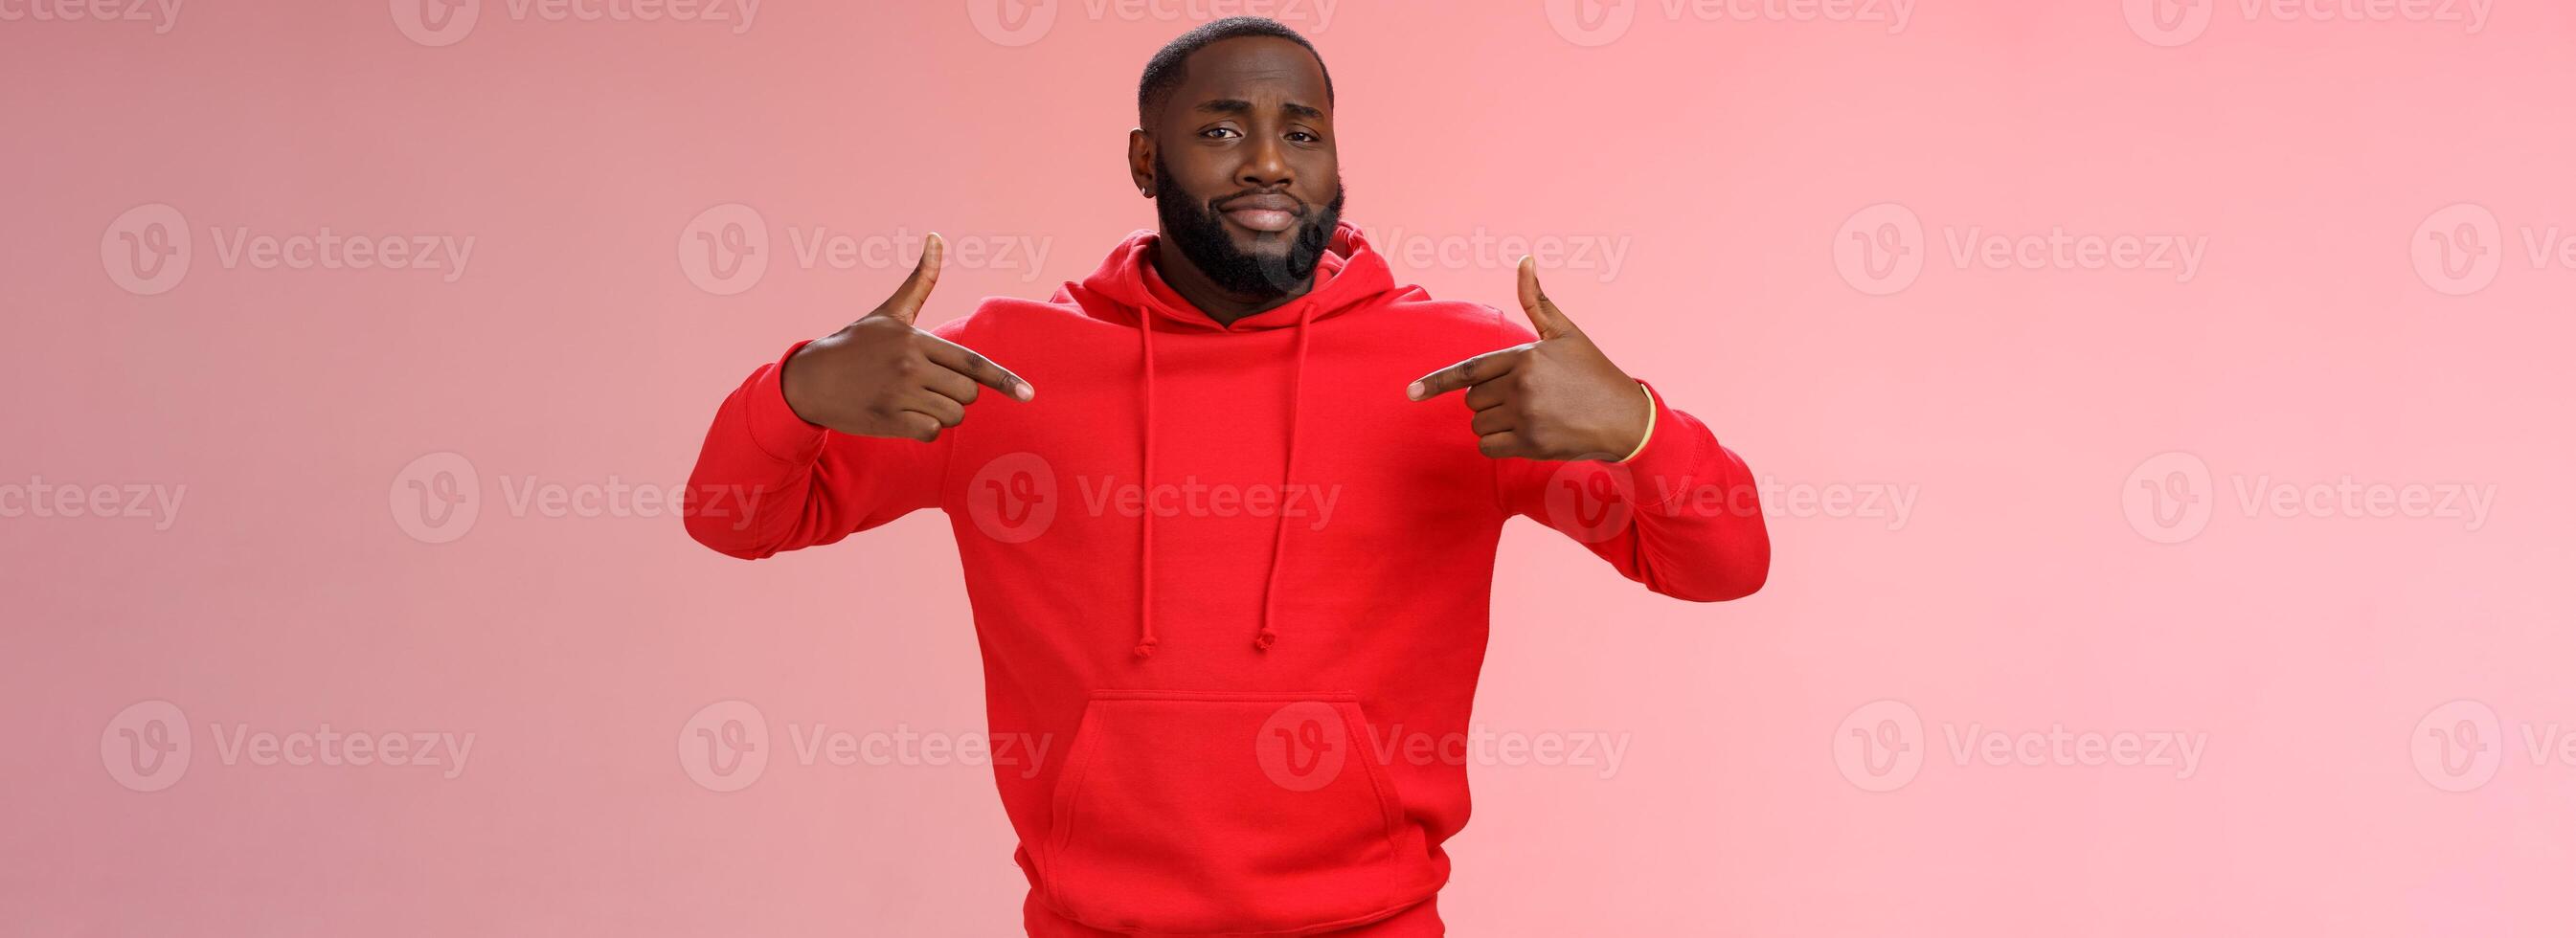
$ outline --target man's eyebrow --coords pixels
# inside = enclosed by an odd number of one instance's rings
[[[1211,99],[1200,103],[1195,109],[1200,112],[1218,114],[1235,114],[1250,113],[1255,107],[1249,100],[1230,99]],[[1293,117],[1311,120],[1321,120],[1327,115],[1321,110],[1307,105],[1293,102],[1286,102],[1281,105],[1281,109]]]

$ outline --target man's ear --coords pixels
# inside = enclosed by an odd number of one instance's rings
[[[1153,171],[1154,161],[1154,146],[1151,136],[1142,128],[1130,130],[1128,150],[1128,160],[1132,181],[1142,196],[1154,197],[1153,186],[1156,178]]]

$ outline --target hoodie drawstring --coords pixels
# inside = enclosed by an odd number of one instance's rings
[[[1151,310],[1138,309],[1142,348],[1141,475],[1144,496],[1141,526],[1138,641],[1132,652],[1139,660],[1152,658],[1160,642],[1153,628],[1154,484],[1155,431],[1154,426],[1155,364]],[[1297,324],[1289,392],[1289,416],[1280,493],[1281,504],[1294,489],[1303,408],[1302,381],[1310,346],[1310,331],[1315,304],[1307,302],[1301,308]],[[1283,562],[1288,523],[1285,509],[1278,514],[1268,569],[1265,575],[1262,612],[1252,646],[1265,653],[1279,637],[1274,626],[1276,589]]]
[[[1283,507],[1295,488],[1299,434],[1302,417],[1302,379],[1308,355],[1310,326],[1314,305],[1309,303],[1300,313],[1295,340],[1296,349],[1291,373],[1289,407],[1289,422],[1279,500]],[[1265,580],[1262,617],[1254,641],[1255,649],[1266,652],[1278,637],[1274,628],[1276,588],[1283,562],[1287,528],[1287,513],[1283,508],[1278,514],[1270,563]]]
[[[1153,349],[1152,310],[1140,308],[1138,312],[1142,341],[1141,470],[1143,504],[1139,570],[1140,590],[1139,639],[1133,653],[1140,659],[1151,658],[1159,642],[1153,627],[1154,507],[1152,501],[1155,446],[1154,413],[1154,397],[1155,359]]]

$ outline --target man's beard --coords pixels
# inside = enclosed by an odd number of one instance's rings
[[[1185,257],[1223,291],[1238,296],[1267,300],[1284,296],[1309,282],[1337,227],[1346,191],[1338,182],[1332,202],[1318,209],[1310,206],[1301,214],[1285,254],[1254,254],[1238,250],[1213,203],[1194,200],[1178,184],[1158,153],[1155,162],[1157,209],[1163,235],[1178,246]]]

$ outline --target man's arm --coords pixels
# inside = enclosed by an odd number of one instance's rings
[[[1754,479],[1743,460],[1720,444],[1699,420],[1668,405],[1649,389],[1646,395],[1654,407],[1652,433],[1633,457],[1623,462],[1506,460],[1495,461],[1497,493],[1506,511],[1528,516],[1579,541],[1626,576],[1663,595],[1702,603],[1735,599],[1756,593],[1767,579],[1771,549]]]
[[[781,368],[808,344],[801,342],[779,362],[763,365],[727,398],[718,411],[690,477],[684,518],[691,537],[713,550],[743,559],[760,559],[782,551],[831,543],[853,533],[887,523],[911,511],[936,505],[948,443],[844,435],[805,421],[786,403],[781,383]]]
[[[1499,342],[1514,343],[1425,375],[1408,389],[1408,396],[1423,401],[1462,388],[1481,453],[1494,459],[1496,495],[1503,510],[1523,514],[1576,538],[1627,576],[1664,595],[1696,601],[1718,601],[1751,595],[1768,579],[1769,545],[1756,485],[1742,460],[1722,446],[1699,420],[1666,405],[1653,390],[1616,367],[1540,289],[1533,262],[1522,259],[1518,299],[1536,332],[1498,318]]]
[[[719,552],[748,559],[835,541],[937,503],[949,446],[942,431],[957,426],[984,386],[1026,401],[1035,393],[1027,382],[961,345],[912,325],[937,278],[945,243],[933,234],[915,271],[889,300],[831,336],[794,346],[780,361],[758,369],[724,402],[708,434],[686,492],[685,523],[693,538]]]

